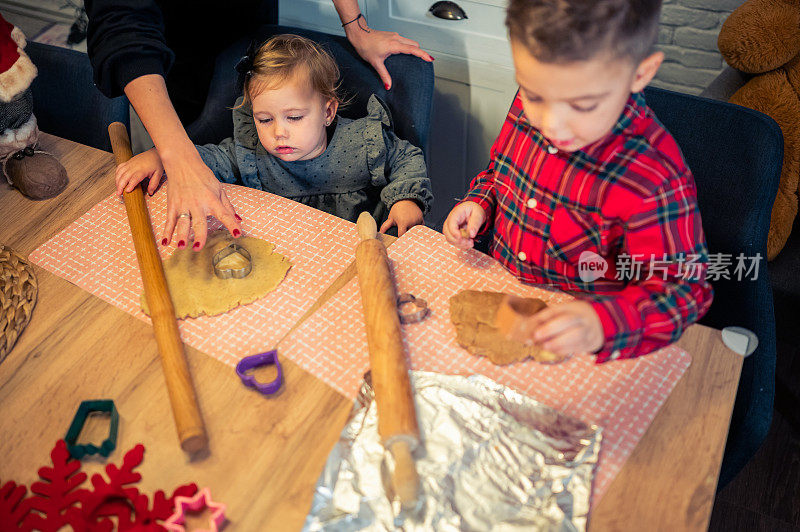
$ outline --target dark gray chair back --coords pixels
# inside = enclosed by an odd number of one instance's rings
[[[714,300],[710,309],[701,322],[712,327],[742,326],[755,332],[759,340],[758,348],[744,362],[718,486],[723,486],[733,478],[753,455],[766,437],[771,423],[775,383],[776,337],[773,301],[766,260],[766,245],[773,202],[776,194],[783,158],[783,141],[780,129],[774,120],[759,112],[732,104],[655,88],[646,88],[645,97],[648,105],[677,141],[696,182],[699,207],[710,253],[724,253],[735,258],[740,254],[749,257],[761,256],[757,280],[721,279],[713,282]]]
[[[129,129],[129,105],[126,97],[107,98],[94,85],[92,79],[92,69],[87,55],[73,50],[29,41],[25,50],[39,71],[32,84],[33,102],[34,113],[41,131],[107,151],[112,151],[107,130],[108,125],[115,121],[123,122]]]

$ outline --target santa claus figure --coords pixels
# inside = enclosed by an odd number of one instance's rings
[[[39,132],[33,110],[33,100],[30,86],[37,74],[37,69],[23,50],[26,44],[23,33],[0,16],[0,173],[4,174],[9,183],[31,199],[46,199],[57,195],[64,190],[68,182],[65,169],[53,156],[36,148]]]

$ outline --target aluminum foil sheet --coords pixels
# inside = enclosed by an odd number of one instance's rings
[[[411,372],[422,442],[414,453],[421,484],[420,504],[414,512],[400,511],[399,501],[392,501],[387,493],[391,456],[385,453],[377,429],[377,411],[369,384],[364,382],[350,418],[332,451],[318,482],[304,530],[365,531],[403,530],[408,531],[503,531],[532,530],[561,531],[586,530],[592,480],[600,449],[601,429],[572,418],[482,376],[463,377],[424,372]]]

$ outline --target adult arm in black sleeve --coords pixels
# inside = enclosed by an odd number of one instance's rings
[[[190,230],[194,230],[194,249],[198,251],[204,246],[207,235],[206,216],[215,216],[235,235],[242,234],[235,211],[219,181],[203,162],[194,145],[188,137],[173,106],[166,88],[165,75],[174,59],[174,53],[166,46],[163,14],[154,0],[85,0],[89,20],[88,49],[97,85],[108,97],[125,93],[150,135],[161,159],[170,183],[167,189],[167,218],[161,238],[168,243],[175,237],[189,245]],[[124,163],[116,170],[123,173],[128,163]]]
[[[85,7],[88,16],[87,49],[94,73],[94,80],[101,92],[110,97],[122,95],[126,85],[138,77],[149,74],[156,74],[164,77],[174,60],[174,54],[166,45],[162,12],[155,0],[85,0]]]

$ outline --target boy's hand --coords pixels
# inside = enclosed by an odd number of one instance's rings
[[[480,228],[487,219],[487,215],[483,208],[477,203],[470,201],[466,201],[456,206],[449,214],[443,225],[443,232],[448,242],[461,249],[471,249],[474,245],[474,240]]]
[[[589,302],[577,300],[565,303],[550,306],[533,315],[525,324],[524,330],[515,339],[527,342],[534,342],[546,350],[562,354],[594,352],[600,349],[604,342],[604,332],[599,318]]]
[[[149,183],[147,189],[147,193],[151,195],[156,191],[164,174],[164,168],[160,158],[154,148],[133,157],[129,160],[116,168],[115,179],[117,187],[117,192],[120,196],[125,192],[131,192],[144,179],[149,178]]]
[[[423,212],[414,200],[399,200],[392,205],[387,219],[382,225],[380,229],[380,233],[384,233],[390,228],[396,225],[398,228],[398,236],[402,236],[406,231],[412,227],[423,223]]]

